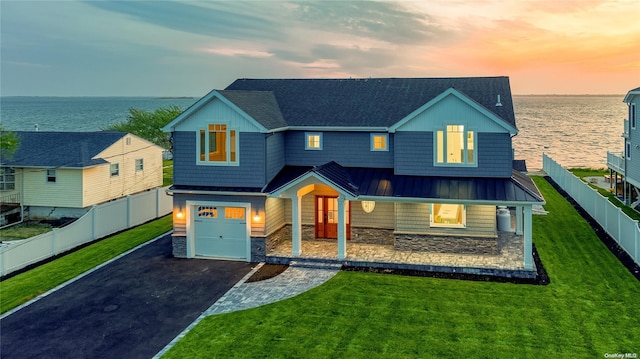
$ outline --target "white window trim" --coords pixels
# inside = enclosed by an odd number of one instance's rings
[[[443,131],[444,136],[443,140],[444,140],[443,146],[445,153],[446,151],[446,143],[447,133],[446,129],[447,125],[445,125],[443,129],[437,129],[433,131],[433,160],[434,166],[443,167],[478,167],[478,132],[473,129],[468,129],[466,125],[462,125],[465,127],[463,138],[465,139],[464,143],[464,147],[465,159],[466,161],[467,152],[467,144],[466,135],[468,131],[473,131],[474,155],[474,162],[472,163],[465,162],[457,163],[450,163],[446,162],[446,153],[444,154],[443,153],[445,162],[439,163],[437,160],[438,143],[437,138],[437,131]]]
[[[631,103],[629,109],[629,121],[632,129],[635,129],[636,127],[636,123],[637,119],[636,114],[636,105],[635,103]]]
[[[47,183],[57,183],[57,170],[54,168],[50,169],[47,169],[45,172],[45,178]],[[50,171],[53,171],[53,176],[51,176],[49,175]],[[48,179],[53,178],[52,182]]]
[[[370,136],[370,151],[383,152],[388,152],[389,150],[389,138],[388,133],[371,133]],[[374,148],[374,138],[380,136],[384,136],[385,138],[385,145],[386,145],[384,149],[378,149]]]
[[[111,163],[110,166],[110,177],[118,177],[120,173],[119,164],[120,163]],[[115,166],[115,167],[117,171],[114,175],[113,167]]]
[[[319,151],[323,149],[323,133],[321,132],[305,132],[304,138],[305,142],[305,150],[315,151]],[[309,137],[312,136],[319,136],[319,148],[309,147]]]
[[[134,163],[136,172],[140,172],[144,171],[144,158],[137,158],[139,159],[135,159]],[[140,166],[138,166],[138,161],[140,161]]]
[[[462,206],[462,224],[454,224],[438,223],[434,222],[434,202],[430,206],[430,227],[437,228],[455,228],[462,229],[466,228],[467,220],[467,211],[466,204],[455,204],[461,206]]]
[[[631,143],[628,141],[626,141],[625,144],[625,156],[627,160],[631,160]]]
[[[196,139],[196,161],[197,165],[214,166],[239,166],[240,160],[240,147],[239,143],[240,132],[235,128],[231,128],[228,124],[224,123],[209,123],[214,124],[226,125],[227,129],[226,131],[228,140],[226,142],[226,149],[228,156],[226,161],[216,161],[200,160],[200,131],[202,128],[198,129],[195,133]],[[236,134],[236,161],[232,163],[230,159],[231,153],[231,143],[230,139],[232,129]],[[209,124],[204,128],[207,138],[209,134],[208,127]],[[205,151],[205,154],[209,144],[207,140]]]
[[[15,169],[10,167],[3,167],[3,171],[0,175],[1,180],[0,181],[0,191],[11,191],[15,190]],[[9,181],[8,182],[7,178],[12,176],[13,180]],[[7,188],[10,187],[12,188]]]

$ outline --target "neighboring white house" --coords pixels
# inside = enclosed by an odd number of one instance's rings
[[[623,195],[625,202],[629,204],[633,207],[640,206],[640,126],[637,122],[640,105],[640,87],[629,91],[622,101],[628,105],[628,118],[624,120],[624,129],[622,136],[624,139],[624,152],[620,153],[607,152],[607,165],[611,172],[611,176],[615,179],[611,183],[618,183],[617,177],[619,173],[623,179]]]
[[[11,158],[0,165],[0,200],[3,205],[2,222],[10,222],[16,217],[15,212],[22,205],[26,217],[41,218],[78,217],[88,210],[91,206],[157,187],[162,186],[162,148],[135,135],[113,131],[83,132],[32,132],[15,132],[19,138],[19,148]],[[14,215],[10,215],[12,207]]]

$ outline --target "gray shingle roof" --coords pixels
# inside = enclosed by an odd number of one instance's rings
[[[514,127],[516,127],[510,86],[508,77],[470,77],[468,78],[382,78],[360,79],[238,79],[228,86],[225,90],[242,91],[268,91],[273,93],[284,121],[290,126],[337,126],[388,127],[394,124],[448,89],[453,88],[467,96]],[[245,98],[249,101],[237,106],[244,110],[246,105],[250,107],[251,99]],[[498,95],[503,106],[495,107]]]
[[[284,120],[273,92],[269,91],[234,91],[220,90],[218,92],[241,109],[258,122],[268,129],[271,129],[288,126]]]
[[[4,165],[20,167],[56,167],[79,168],[92,166],[108,162],[103,159],[92,159],[97,155],[126,135],[126,133],[114,131],[84,132],[53,132],[20,131],[15,132],[19,138],[19,147],[13,156]]]

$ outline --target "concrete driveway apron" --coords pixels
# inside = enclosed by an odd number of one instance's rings
[[[0,357],[5,359],[12,358],[151,358],[250,271],[252,264],[244,262],[173,258],[171,254],[171,237],[167,235],[111,263],[0,320]]]

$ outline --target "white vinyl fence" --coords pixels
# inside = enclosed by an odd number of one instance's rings
[[[630,255],[635,262],[640,265],[640,229],[638,226],[638,221],[630,218],[619,208],[612,204],[607,198],[603,196],[583,181],[561,166],[545,154],[543,154],[543,170],[564,190],[599,224],[618,244],[622,248]]]
[[[86,243],[141,224],[153,219],[161,217],[172,211],[172,197],[166,193],[167,186],[144,192],[92,207],[87,213],[77,220],[66,226],[19,242],[6,245],[0,248],[0,275],[4,276],[32,264],[69,250]]]

